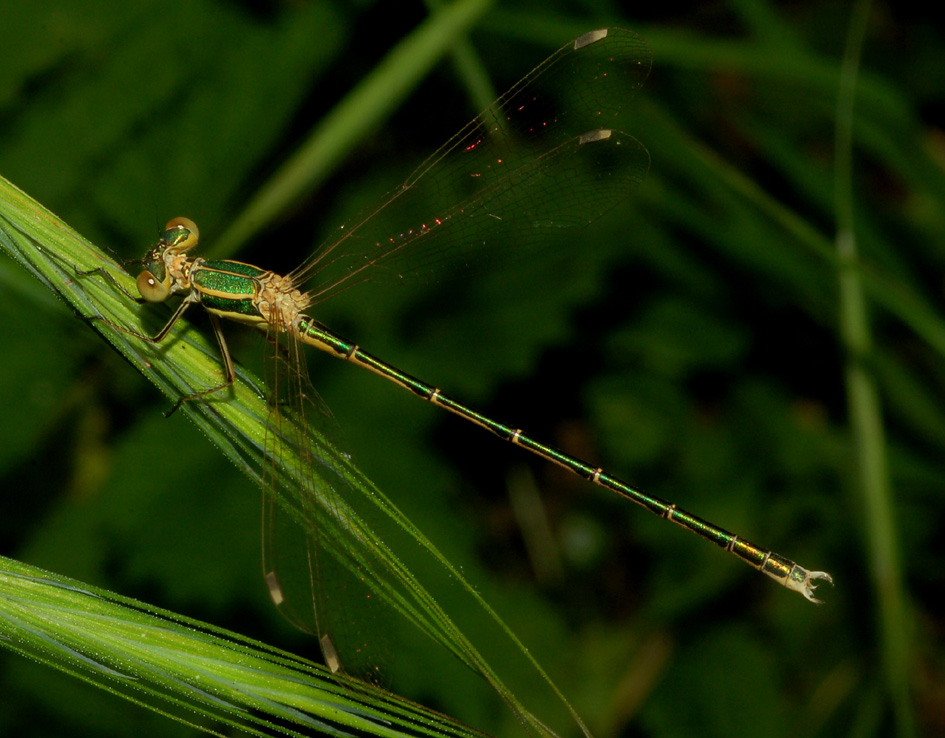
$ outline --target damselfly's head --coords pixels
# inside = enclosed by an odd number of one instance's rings
[[[144,269],[137,277],[136,286],[143,299],[149,302],[164,302],[172,292],[173,278],[168,268],[168,257],[177,257],[197,245],[199,238],[199,231],[195,223],[187,218],[179,217],[167,222],[164,235],[155,248],[150,251],[143,261]]]

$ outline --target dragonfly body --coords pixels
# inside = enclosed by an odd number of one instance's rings
[[[199,303],[214,317],[229,319],[279,334],[286,333],[299,342],[310,345],[376,373],[420,397],[492,432],[496,435],[619,495],[723,548],[793,591],[798,592],[812,602],[819,603],[813,593],[818,581],[833,582],[828,573],[807,570],[789,559],[754,544],[656,497],[650,496],[596,467],[536,440],[522,431],[487,417],[441,392],[439,388],[416,379],[359,348],[304,313],[312,298],[296,286],[293,278],[237,261],[213,261],[188,257],[187,252],[197,244],[199,236],[196,226],[189,219],[179,218],[168,222],[164,236],[143,260],[145,267],[136,282],[143,298],[149,301],[162,301],[173,295],[183,295],[183,302],[166,326],[151,340],[164,338],[189,305]],[[223,389],[233,381],[233,368],[225,341],[215,321],[215,328],[226,368],[227,380],[224,384],[183,399],[189,400]]]
[[[622,204],[647,173],[650,154],[636,138],[617,129],[629,101],[650,74],[651,54],[644,40],[628,30],[602,29],[582,36],[558,50],[439,148],[390,194],[343,227],[298,268],[286,276],[238,261],[208,260],[190,254],[200,238],[196,225],[184,217],[169,222],[159,243],[145,255],[136,285],[144,302],[163,302],[176,295],[182,301],[161,330],[151,337],[118,325],[111,326],[154,344],[164,340],[187,308],[198,303],[207,311],[222,354],[224,382],[180,399],[177,405],[223,391],[235,381],[235,372],[219,319],[242,322],[268,334],[270,350],[266,379],[270,413],[266,452],[263,568],[272,601],[292,622],[317,634],[327,662],[334,671],[340,668],[331,627],[323,620],[329,595],[321,590],[320,559],[308,552],[301,616],[276,569],[281,567],[266,509],[274,510],[280,467],[292,456],[303,480],[303,524],[310,548],[330,540],[317,525],[332,524],[342,506],[331,502],[342,493],[308,471],[314,455],[310,419],[323,409],[311,388],[300,347],[303,343],[367,369],[426,400],[639,505],[721,547],[812,602],[818,581],[832,582],[828,573],[810,570],[629,485],[601,469],[536,440],[518,428],[495,421],[365,351],[311,317],[312,307],[343,290],[379,275],[402,277],[428,272],[448,258],[452,263],[476,261],[488,252],[544,248],[564,228],[585,225]],[[331,512],[323,515],[313,499],[317,494]],[[135,298],[104,270],[97,270],[125,293]],[[495,684],[487,667],[476,667]]]

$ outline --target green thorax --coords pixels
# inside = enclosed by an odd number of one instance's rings
[[[193,286],[200,294],[200,301],[207,310],[222,317],[245,322],[265,322],[256,305],[260,286],[258,279],[268,272],[258,267],[240,262],[225,260],[203,261],[196,265],[190,275]]]

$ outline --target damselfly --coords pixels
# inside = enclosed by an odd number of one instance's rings
[[[601,469],[538,441],[520,429],[493,420],[372,355],[308,315],[312,307],[354,284],[383,274],[400,276],[422,271],[446,258],[474,259],[490,246],[517,249],[538,246],[551,229],[588,224],[621,202],[649,170],[649,154],[639,141],[615,128],[626,105],[648,76],[652,57],[645,42],[630,31],[611,29],[589,32],[556,52],[449,140],[396,189],[362,217],[347,224],[298,269],[284,276],[249,264],[190,256],[199,239],[197,225],[185,218],[170,220],[160,241],[145,255],[136,286],[144,302],[162,302],[175,295],[184,298],[164,327],[152,336],[114,326],[143,340],[159,344],[191,305],[200,304],[208,313],[222,356],[224,382],[181,399],[180,403],[217,394],[232,385],[236,373],[218,319],[225,318],[257,327],[269,336],[271,367],[266,369],[272,423],[278,423],[286,408],[300,408],[313,397],[299,344],[307,344],[376,373],[420,397],[649,510],[719,546],[814,603],[817,581],[833,582],[826,572],[812,571],[627,484]],[[338,656],[315,608],[312,619],[328,664],[338,669]],[[272,599],[281,609],[286,607],[285,592],[276,573],[267,564],[266,577]],[[269,464],[281,464],[278,443],[268,448]],[[431,194],[438,205],[433,210],[421,211]],[[293,442],[304,447],[306,439],[302,436]]]

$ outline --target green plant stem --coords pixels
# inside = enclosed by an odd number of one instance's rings
[[[395,47],[370,75],[321,121],[294,154],[258,191],[209,252],[216,257],[233,253],[236,248],[264,228],[304,193],[328,176],[334,167],[371,128],[378,125],[419,81],[491,5],[491,0],[459,0],[438,11]]]
[[[864,0],[855,6],[843,62],[837,108],[835,190],[836,194],[838,271],[840,294],[840,333],[846,352],[845,379],[852,437],[855,448],[860,492],[865,513],[867,549],[875,588],[885,682],[893,707],[897,736],[907,738],[916,734],[909,691],[911,655],[910,629],[904,592],[895,513],[892,502],[882,414],[875,379],[868,363],[872,342],[864,288],[858,263],[853,196],[852,136],[856,82],[860,56],[869,16],[870,1]]]

